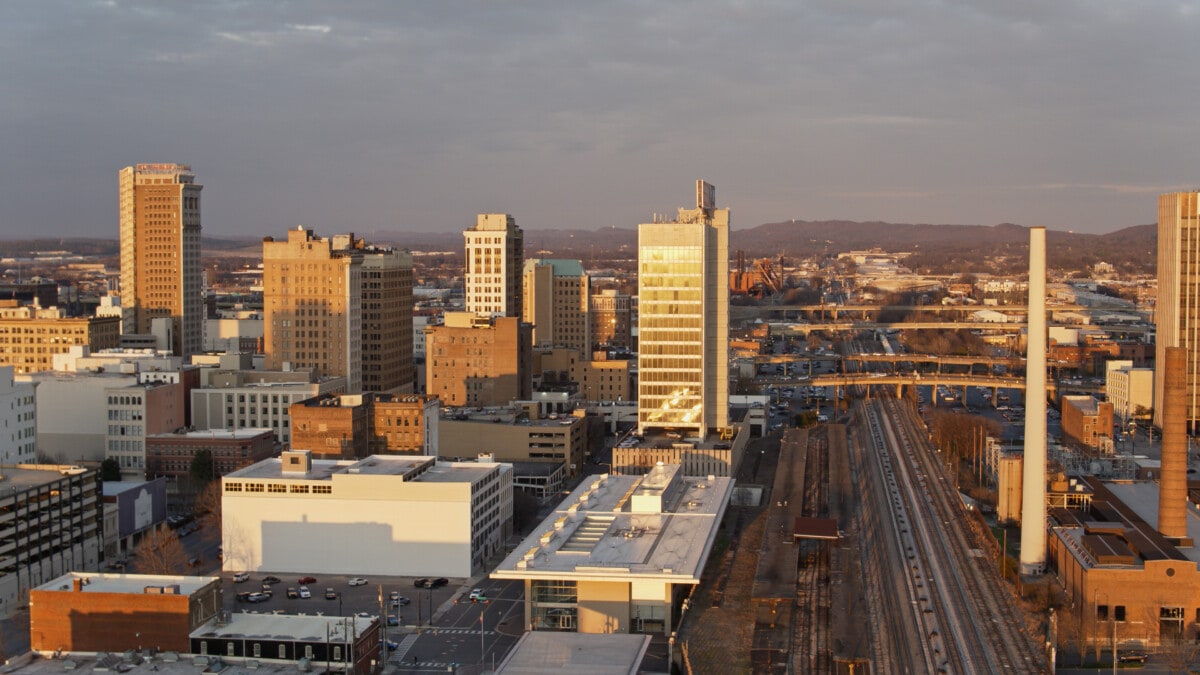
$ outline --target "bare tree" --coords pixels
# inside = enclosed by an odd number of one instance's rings
[[[203,518],[212,520],[219,527],[222,516],[222,494],[220,481],[212,481],[203,486],[197,494],[195,501],[195,512]]]
[[[1089,633],[1088,626],[1079,609],[1069,607],[1058,613],[1058,646],[1065,651],[1067,647],[1071,647],[1077,656],[1078,662],[1082,665],[1087,653]]]
[[[178,574],[184,567],[187,555],[176,533],[170,529],[163,528],[154,531],[144,536],[136,549],[138,571],[149,574]]]

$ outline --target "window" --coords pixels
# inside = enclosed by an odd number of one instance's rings
[[[278,648],[278,657],[281,661],[287,659],[286,645],[280,644]]]
[[[257,658],[261,656],[261,643],[254,643],[252,649],[253,656]]]
[[[1114,607],[1114,620],[1120,622],[1124,622],[1126,619],[1126,606],[1119,605]]]
[[[1096,610],[1096,616],[1097,620],[1102,621],[1106,621],[1108,618],[1108,614],[1109,614],[1107,605],[1097,605]]]

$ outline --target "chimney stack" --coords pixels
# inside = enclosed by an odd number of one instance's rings
[[[1046,426],[1046,374],[1047,370],[1046,347],[1047,340],[1045,298],[1046,268],[1045,227],[1032,227],[1030,231],[1030,256],[1029,260],[1026,379],[1025,403],[1026,417],[1023,464],[1022,489],[1020,572],[1024,575],[1038,575],[1044,572],[1046,552],[1046,459],[1047,449]]]
[[[1187,486],[1186,380],[1187,350],[1182,347],[1166,347],[1165,352],[1165,364],[1160,365],[1159,376],[1164,378],[1163,399],[1159,404],[1161,408],[1162,431],[1161,462],[1159,492],[1158,531],[1175,545],[1190,547],[1192,542],[1187,535],[1186,514],[1188,501]]]

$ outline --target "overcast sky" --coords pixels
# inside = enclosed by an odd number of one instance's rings
[[[472,224],[478,212],[510,212],[525,229],[628,227],[692,202],[697,177],[716,184],[718,205],[732,207],[735,230],[786,219],[1038,225],[1098,233],[1155,221],[1157,193],[1200,187],[1200,1],[1108,0],[793,0],[722,2],[699,0],[416,2],[217,0],[181,2],[16,0],[0,3],[0,238],[32,234],[117,236],[117,170],[137,162],[188,162],[201,184],[205,235],[277,235],[301,223],[328,235],[337,231],[456,231]]]

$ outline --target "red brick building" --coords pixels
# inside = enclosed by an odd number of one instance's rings
[[[268,428],[244,428],[236,430],[213,429],[209,430],[152,435],[146,438],[146,472],[149,477],[163,476],[177,478],[188,476],[193,458],[202,450],[210,450],[214,461],[215,478],[222,476],[278,454],[283,446],[277,442],[273,430]]]
[[[132,649],[150,648],[181,652],[189,652],[189,633],[217,615],[223,605],[221,579],[216,577],[106,574],[71,572],[30,591],[30,642],[32,650],[43,652],[120,652]]]

